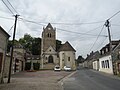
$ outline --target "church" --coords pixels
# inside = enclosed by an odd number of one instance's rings
[[[42,35],[41,46],[41,68],[44,69],[52,69],[56,66],[54,65],[59,65],[62,71],[63,69],[63,67],[66,66],[71,67],[72,70],[75,70],[76,69],[75,60],[75,54],[76,50],[72,47],[68,41],[67,41],[63,44],[61,46],[59,50],[56,50],[56,28],[53,28],[51,24],[49,22],[48,25],[44,28],[43,29]]]

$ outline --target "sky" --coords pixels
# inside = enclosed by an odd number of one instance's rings
[[[12,16],[18,14],[20,15],[18,19],[17,25],[16,38],[17,40],[22,37],[27,33],[31,35],[33,37],[40,37],[41,39],[41,34],[43,30],[43,27],[47,26],[48,23],[51,23],[54,28],[56,28],[56,38],[64,43],[68,40],[72,46],[76,49],[76,57],[80,55],[84,57],[91,52],[94,51],[94,52],[98,50],[98,51],[108,43],[109,43],[107,28],[104,24],[105,24],[106,20],[110,18],[112,15],[113,17],[109,20],[110,22],[110,28],[112,40],[119,40],[120,38],[120,13],[118,13],[117,12],[120,11],[120,0],[4,0],[4,1],[9,8],[9,9],[6,7],[4,3],[0,0],[0,26],[2,26],[5,30],[11,36],[10,39],[12,39],[13,32],[13,28],[11,28],[14,24],[14,16]],[[113,16],[116,12],[117,13],[117,15]],[[13,6],[14,8],[11,7]]]

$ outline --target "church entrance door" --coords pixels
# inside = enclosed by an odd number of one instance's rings
[[[48,59],[48,63],[53,63],[53,56],[51,54]]]

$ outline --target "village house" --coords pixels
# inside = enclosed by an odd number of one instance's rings
[[[41,45],[42,43],[41,48],[41,65],[40,65],[42,69],[52,69],[56,66],[54,65],[60,65],[60,68],[63,69],[63,66],[68,66],[72,68],[72,70],[75,70],[76,69],[75,60],[75,52],[76,52],[74,48],[71,46],[69,42],[67,42],[61,46],[62,47],[58,50],[56,50],[56,28],[53,28],[51,24],[50,23],[44,28],[43,29],[42,36]]]
[[[92,51],[89,56],[87,53],[87,56],[84,62],[83,63],[83,67],[93,69],[98,70],[99,66],[98,62],[99,60],[99,55],[100,57],[99,51],[94,52]]]
[[[0,83],[2,83],[3,79],[3,75],[5,62],[6,51],[8,39],[9,39],[10,35],[0,26]]]
[[[114,74],[120,74],[120,40],[119,43],[114,49],[112,52],[113,52],[113,56],[114,64]]]
[[[25,67],[25,55],[26,51],[25,50],[21,44],[16,45],[14,46],[13,57],[14,58],[13,61],[13,66],[14,72],[12,73],[17,72],[24,71]]]
[[[119,58],[115,59],[115,55],[117,55],[118,58],[119,54],[119,49],[117,46],[119,45],[120,41],[119,40],[117,41],[112,41],[112,54],[110,54],[110,44],[108,44],[100,50],[100,53],[101,55],[99,59],[99,71],[100,71],[112,74],[116,74],[115,61],[119,61]],[[118,65],[119,67],[119,63],[117,63]],[[117,52],[118,54],[116,54]]]
[[[25,67],[25,51],[22,45],[19,44],[14,46],[13,54],[12,65],[11,70],[11,74],[13,74],[17,72],[24,71]],[[10,62],[11,53],[10,51],[7,55],[6,53],[6,57],[4,71],[4,77],[8,77],[9,72],[9,68]]]
[[[60,64],[60,68],[63,69],[65,65],[66,66],[71,67],[72,70],[75,70],[76,69],[75,60],[75,54],[76,50],[72,47],[68,41],[64,44],[63,44],[59,50],[59,56]]]

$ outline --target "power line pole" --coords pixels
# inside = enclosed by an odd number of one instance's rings
[[[113,68],[112,66],[113,70],[113,74],[115,74],[115,69],[113,57],[112,49],[112,45],[111,36],[110,30],[109,26],[110,28],[110,24],[109,20],[106,20],[105,25],[108,29],[108,33],[109,41],[109,47],[111,58],[112,64]]]
[[[108,33],[109,41],[110,47],[109,45],[110,53],[111,55],[112,53],[112,43],[111,39],[110,28],[109,30],[110,24],[108,19],[105,24],[105,25],[108,29]]]
[[[13,56],[13,51],[15,38],[16,29],[17,19],[19,15],[16,14],[15,17],[15,22],[13,35],[12,45],[11,50],[11,55],[10,62],[9,71],[8,82],[6,83],[10,83],[11,73],[12,62]]]

